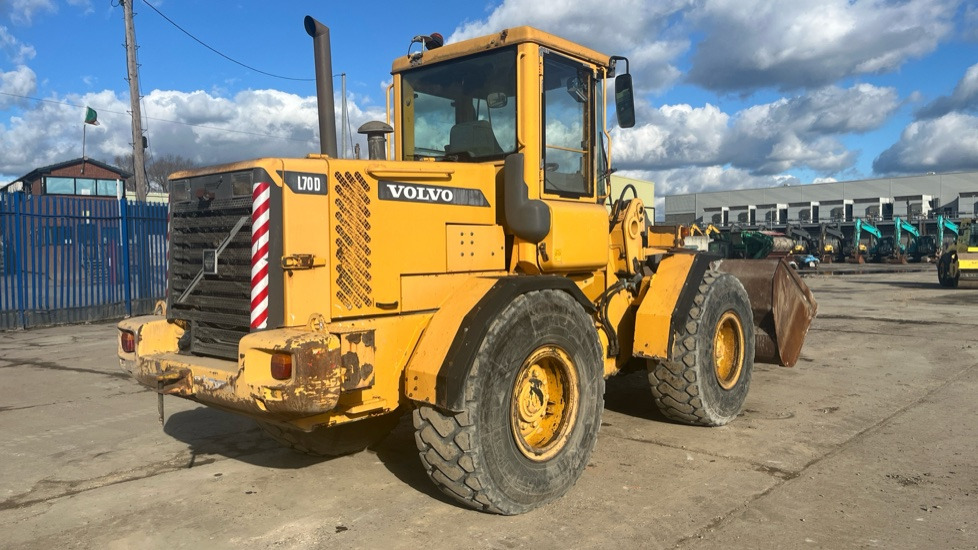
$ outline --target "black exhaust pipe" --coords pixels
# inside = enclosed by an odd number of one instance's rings
[[[333,90],[329,28],[308,15],[304,19],[304,27],[307,33],[313,38],[315,71],[319,123],[321,146],[321,153],[337,159],[336,127]]]

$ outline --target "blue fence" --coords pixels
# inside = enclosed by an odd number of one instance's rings
[[[0,329],[24,328],[110,319],[152,312],[155,302],[164,296],[166,283],[166,247],[167,205],[102,198],[34,196],[17,193],[0,194]]]

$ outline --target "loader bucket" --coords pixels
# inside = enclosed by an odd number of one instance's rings
[[[755,331],[755,362],[776,364],[791,367],[797,362],[809,327],[817,312],[817,304],[811,291],[795,271],[783,259],[751,260],[735,260],[728,259],[720,261],[716,267],[718,271],[733,275],[742,283],[749,296],[754,317]]]

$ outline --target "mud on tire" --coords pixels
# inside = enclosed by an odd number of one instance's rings
[[[753,317],[748,296],[741,283],[732,275],[711,271],[706,273],[697,290],[694,301],[682,330],[676,336],[671,350],[672,361],[649,360],[648,365],[649,377],[653,398],[660,411],[669,418],[689,425],[716,426],[727,424],[737,416],[741,410],[749,389],[754,359],[754,340]]]
[[[603,405],[604,383],[600,345],[593,321],[576,301],[563,291],[543,290],[524,294],[514,299],[492,323],[477,352],[465,388],[464,411],[453,413],[422,404],[413,414],[416,440],[422,464],[434,483],[448,496],[467,506],[486,512],[510,515],[524,513],[563,495],[572,487],[586,467],[596,441]]]

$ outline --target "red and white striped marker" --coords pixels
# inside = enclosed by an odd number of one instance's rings
[[[270,211],[270,182],[258,182],[253,185],[252,224],[251,289],[251,305],[250,326],[252,330],[266,328],[268,317],[268,284],[269,274],[268,270]]]

